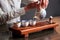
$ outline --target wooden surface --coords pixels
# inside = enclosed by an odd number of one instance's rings
[[[53,30],[49,29],[45,30],[33,33],[29,34],[28,40],[56,40],[60,40],[60,21],[60,17],[54,17],[53,21],[54,21],[59,24],[59,26],[57,26],[54,30],[52,29]],[[12,35],[6,32],[8,29],[8,27],[7,29],[5,25],[2,26],[0,26],[0,39],[3,40],[26,40],[28,39],[24,39],[24,36],[23,38],[19,37],[20,38],[14,38],[10,36]],[[46,20],[48,20],[47,18]]]
[[[41,31],[45,29],[52,28],[56,28],[54,27],[58,26],[58,23],[54,23],[50,24],[47,22],[40,22],[38,23],[34,26],[22,27],[18,28],[16,27],[12,27],[11,29],[19,31],[21,34],[21,35],[25,35],[25,37],[30,33]]]

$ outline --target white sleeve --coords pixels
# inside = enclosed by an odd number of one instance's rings
[[[14,5],[12,1],[10,0],[9,1],[10,5],[13,6]]]
[[[12,9],[11,8],[10,3],[9,5],[8,0],[0,0],[1,1],[1,5],[4,12],[9,13],[10,13]]]
[[[25,7],[21,8],[18,10],[14,12],[17,12],[17,14],[21,15],[17,17],[8,21],[7,20],[7,24],[12,24],[17,22],[20,21],[20,16],[25,14],[25,12],[24,8]]]
[[[7,17],[6,15],[7,14],[3,12],[1,8],[0,9],[0,20],[1,22],[0,23],[4,23],[5,22]]]
[[[4,13],[0,7],[0,18],[3,14],[4,16]]]

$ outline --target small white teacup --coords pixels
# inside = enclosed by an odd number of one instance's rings
[[[25,26],[25,22],[27,21],[23,20],[21,22],[22,26]]]
[[[33,20],[29,20],[29,24],[32,25],[33,25]]]
[[[21,27],[21,22],[17,23],[17,26],[20,27]]]
[[[25,26],[29,26],[29,22],[27,20],[25,23]]]
[[[29,24],[32,25],[36,25],[36,21],[34,20],[29,20]]]
[[[22,26],[28,26],[29,24],[29,22],[25,20],[22,20]]]
[[[34,19],[33,24],[34,25],[36,25],[36,21]]]

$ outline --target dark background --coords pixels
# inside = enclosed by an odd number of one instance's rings
[[[47,14],[46,18],[48,18],[50,16],[54,16],[52,17],[59,16],[60,16],[60,0],[49,0],[49,4],[47,9],[45,10],[47,10]],[[28,13],[27,11],[25,15],[21,16],[21,19],[29,19],[27,20],[32,19],[33,15],[34,17],[35,9],[32,9],[28,11]],[[22,3],[22,7],[26,5]]]

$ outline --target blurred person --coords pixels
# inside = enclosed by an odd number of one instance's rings
[[[5,22],[7,22],[7,24],[12,24],[15,23],[21,20],[20,17],[21,15],[24,15],[26,11],[26,12],[29,11],[30,9],[36,8],[37,9],[37,11],[39,13],[35,14],[35,16],[40,16],[44,18],[46,16],[46,10],[45,10],[47,8],[48,4],[49,3],[48,0],[28,0],[28,2],[27,5],[23,7],[21,7],[21,2],[22,0],[0,0],[0,4],[2,7],[1,8],[2,8],[2,10],[3,10],[4,14],[6,13],[7,14],[8,13],[8,15],[9,15],[13,17],[13,19],[11,19]],[[39,15],[36,14],[39,14]],[[25,1],[23,0],[23,1]],[[14,18],[15,17],[15,18]]]

